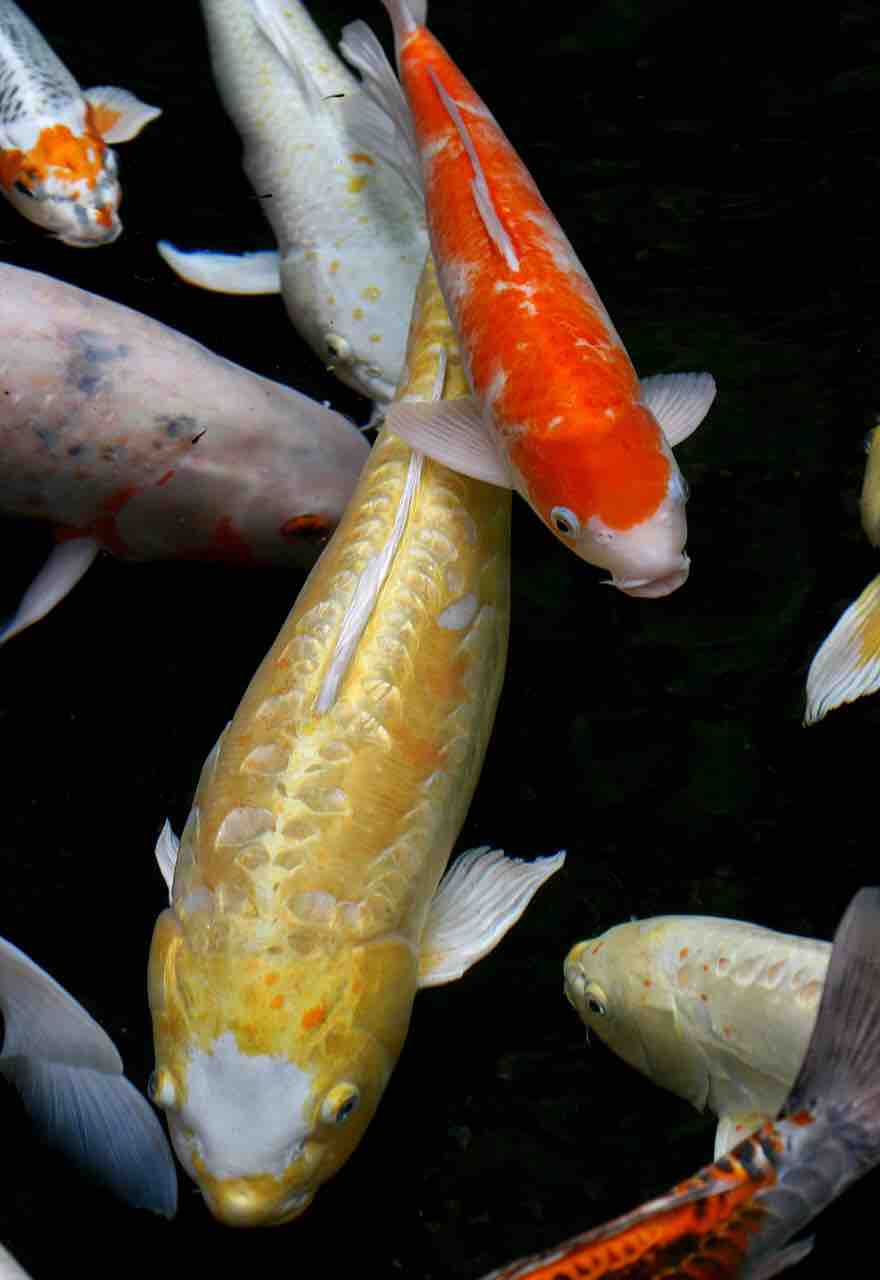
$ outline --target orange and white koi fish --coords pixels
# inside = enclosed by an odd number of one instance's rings
[[[311,566],[322,541],[338,523],[369,450],[361,434],[343,416],[292,389],[238,367],[185,336],[137,312],[38,273],[0,264],[0,510],[2,514],[45,519],[55,527],[58,543],[9,622],[0,629],[0,644],[43,616],[74,587],[102,549],[129,560],[181,558]]]
[[[846,610],[820,647],[812,661],[807,676],[805,724],[810,725],[822,719],[828,712],[843,704],[874,693],[880,686],[880,575],[877,575]],[[880,547],[880,424],[871,431],[868,442],[868,455],[860,501],[861,523],[871,546]]]
[[[631,596],[665,596],[687,579],[685,486],[670,448],[694,431],[714,399],[716,385],[709,374],[668,375],[641,382],[594,288],[527,171],[489,111],[438,42],[425,30],[426,0],[382,0],[393,21],[399,69],[408,104],[374,34],[360,21],[345,28],[341,51],[360,71],[385,119],[363,112],[357,100],[350,106],[350,130],[396,163],[424,192],[432,247],[444,296],[460,340],[473,397],[450,405],[394,405],[387,420],[394,432],[455,470],[518,490],[561,541],[591,563],[610,570],[612,584]],[[388,121],[397,127],[389,147]]]
[[[77,247],[89,247],[113,242],[122,231],[117,212],[121,198],[115,154],[106,144],[128,141],[162,112],[123,89],[104,87],[83,91],[37,29],[13,0],[0,0],[0,191],[27,219],[51,232],[64,243]]]
[[[146,1208],[169,1218],[175,1215],[177,1200],[177,1182],[173,1159],[159,1122],[148,1102],[123,1075],[123,1065],[117,1050],[104,1031],[66,990],[9,941],[0,937],[0,1012],[5,1030],[0,1053],[0,1074],[16,1088],[36,1132],[46,1144],[60,1151],[87,1176],[134,1207]],[[17,1273],[4,1271],[5,1260],[0,1246],[0,1277]]]
[[[525,863],[482,848],[465,855],[442,877],[481,770],[504,673],[509,615],[509,492],[451,473],[382,430],[346,514],[203,770],[178,852],[166,834],[156,851],[173,900],[155,925],[148,976],[157,1061],[150,1096],[166,1111],[175,1150],[215,1216],[234,1226],[270,1225],[297,1217],[357,1146],[379,1103],[403,1045],[417,988],[455,980],[499,942],[564,855]],[[400,395],[414,398],[467,393],[466,383],[446,311],[430,264],[419,288]]]
[[[816,1024],[802,1066],[778,1120],[768,1122],[724,1156],[666,1194],[601,1227],[571,1239],[550,1251],[498,1269],[484,1280],[649,1280],[675,1276],[685,1280],[766,1280],[805,1257],[813,1239],[788,1242],[846,1188],[880,1162],[880,889],[870,888],[857,892],[838,927]]]

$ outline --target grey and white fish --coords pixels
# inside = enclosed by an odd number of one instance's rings
[[[215,79],[226,109],[243,139],[245,172],[259,196],[277,243],[277,251],[237,256],[204,252],[184,253],[163,241],[158,248],[164,259],[183,279],[203,287],[231,293],[282,293],[291,320],[302,337],[341,380],[382,405],[391,400],[403,362],[413,298],[428,248],[423,201],[374,150],[352,140],[347,123],[355,99],[370,109],[359,82],[332,49],[299,0],[202,0]]]
[[[113,242],[122,230],[118,212],[121,196],[115,154],[107,144],[128,141],[162,112],[120,88],[102,87],[81,91],[77,82],[14,0],[0,0],[0,191],[28,219],[73,247],[89,247]]]
[[[831,950],[829,943],[773,931],[750,923],[721,918],[677,915],[624,923],[591,940],[579,942],[569,952],[564,965],[566,995],[587,1026],[627,1063],[702,1110],[707,1107],[719,1116],[715,1147],[716,1158],[778,1111],[792,1085],[813,1029]]]

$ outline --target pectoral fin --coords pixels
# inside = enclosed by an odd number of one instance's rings
[[[829,711],[845,703],[875,692],[880,686],[880,576],[877,576],[865,589],[854,603],[848,607],[820,647],[809,668],[806,687],[807,699],[804,723],[808,725],[818,722]]]
[[[439,985],[461,977],[473,964],[491,951],[522,914],[541,885],[564,864],[565,852],[528,862],[510,858],[501,851],[484,846],[462,855],[445,875],[432,902],[421,943],[419,973],[419,987]]]
[[[155,855],[160,871],[168,889],[169,899],[169,904],[172,904],[172,894],[173,882],[180,841],[171,828],[170,822],[166,819],[158,838],[155,848]]]
[[[457,472],[505,488],[513,488],[513,480],[509,464],[502,455],[482,414],[478,401],[471,396],[437,403],[396,401],[385,413],[385,425],[413,448],[417,449]]]
[[[0,1280],[31,1280],[30,1274],[25,1271],[11,1254],[0,1243]]]
[[[714,1156],[716,1161],[723,1155],[727,1154],[731,1149],[746,1138],[768,1120],[774,1117],[763,1112],[748,1111],[746,1112],[729,1112],[720,1116],[716,1134]]]
[[[105,142],[112,145],[133,139],[149,123],[162,114],[161,109],[145,103],[124,88],[101,86],[86,90],[83,95],[91,107],[92,121]]]
[[[156,250],[169,267],[182,279],[188,283],[207,290],[230,294],[254,296],[281,293],[280,277],[279,254],[273,250],[257,251],[240,254],[227,254],[208,251],[181,251],[166,241],[158,241]]]
[[[652,376],[641,380],[642,401],[655,416],[670,447],[674,447],[689,437],[704,419],[715,398],[717,390],[714,378],[708,373],[672,373]]]
[[[98,554],[99,548],[98,541],[94,537],[71,538],[56,545],[42,567],[25,592],[14,615],[4,624],[0,626],[0,646],[49,613],[69,592],[84,575]]]
[[[804,1240],[798,1241],[788,1245],[751,1267],[749,1271],[749,1280],[768,1280],[798,1263],[811,1252],[814,1244],[814,1237],[810,1237]]]
[[[14,945],[0,938],[0,1006],[5,1026],[0,1071],[17,1089],[38,1135],[49,1145],[63,1152],[87,1175],[131,1204],[171,1217],[176,1209],[177,1187],[173,1162],[159,1122],[148,1103],[122,1075],[122,1061],[110,1038],[73,997]]]

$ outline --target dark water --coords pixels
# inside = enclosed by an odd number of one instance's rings
[[[363,1147],[299,1222],[274,1232],[233,1233],[214,1224],[184,1177],[179,1215],[171,1225],[119,1206],[34,1144],[11,1093],[0,1094],[0,1236],[40,1280],[86,1265],[92,1277],[117,1276],[135,1261],[157,1273],[351,1275],[466,1278],[604,1220],[668,1186],[710,1158],[714,1124],[591,1046],[561,993],[561,960],[572,942],[634,915],[690,911],[734,916],[827,939],[855,888],[878,880],[875,797],[880,698],[841,711],[810,732],[801,727],[805,670],[818,642],[878,567],[856,517],[865,437],[878,406],[878,111],[880,27],[873,5],[650,2],[438,3],[431,23],[507,129],[596,283],[641,373],[710,368],[721,390],[708,420],[678,454],[690,485],[691,581],[666,601],[633,601],[598,586],[599,575],[557,546],[519,503],[515,524],[511,661],[493,742],[459,848],[490,841],[519,856],[569,849],[568,863],[496,952],[458,983],[419,995],[408,1045]],[[0,654],[0,731],[4,763],[1,930],[74,991],[119,1043],[130,1076],[142,1087],[153,1062],[143,977],[150,932],[165,895],[151,852],[164,816],[182,826],[200,766],[301,586],[289,573],[161,564],[135,568],[103,559],[55,613]],[[212,89],[196,6],[159,0],[147,7],[79,6],[42,27],[82,84],[119,83],[164,108],[164,117],[122,148],[125,236],[114,246],[85,254],[45,240],[3,205],[0,256],[143,310],[237,361],[362,416],[357,398],[334,385],[290,330],[279,299],[221,299],[177,284],[153,252],[156,238],[227,250],[269,246],[259,207],[239,170],[239,146]],[[817,1251],[798,1276],[838,1274],[838,1249],[861,1235],[879,1191],[876,1173],[819,1221]],[[43,529],[4,524],[1,612],[6,611],[49,547]],[[314,5],[332,32],[354,15],[387,27],[378,3],[356,11]]]

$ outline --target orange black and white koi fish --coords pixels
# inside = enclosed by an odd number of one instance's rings
[[[673,1277],[697,1280],[768,1280],[809,1253],[812,1239],[788,1242],[828,1204],[880,1161],[880,888],[867,888],[855,895],[838,928],[816,1023],[802,1066],[778,1120],[766,1124],[720,1159],[663,1196],[602,1227],[573,1238],[553,1250],[496,1270],[485,1280],[589,1280]]]
[[[177,1180],[172,1156],[155,1112],[123,1074],[123,1063],[112,1041],[83,1007],[60,985],[13,944],[0,937],[0,1011],[5,1032],[0,1050],[0,1074],[16,1088],[37,1135],[48,1145],[60,1151],[87,1176],[136,1208],[146,1208],[169,1218],[176,1214]],[[12,1279],[23,1272],[16,1271],[0,1245],[0,1277]]]
[[[483,102],[425,26],[426,0],[382,0],[393,21],[399,70],[407,100],[374,34],[360,21],[345,28],[341,51],[361,72],[373,99],[370,113],[355,99],[350,109],[350,132],[397,165],[424,192],[431,243],[446,303],[460,339],[473,397],[453,404],[393,406],[386,421],[396,434],[457,471],[518,490],[552,531],[581,557],[612,572],[611,583],[629,595],[653,597],[673,592],[687,578],[685,486],[670,448],[694,431],[715,397],[715,383],[709,374],[675,374],[639,381],[623,345],[590,280],[526,169]],[[389,143],[389,119],[396,128]]]
[[[7,515],[42,518],[53,524],[59,542],[0,635],[0,644],[42,617],[73,588],[102,548],[128,560],[179,558],[309,566],[345,508],[369,449],[361,434],[343,416],[292,389],[238,367],[177,332],[137,312],[35,272],[0,264],[0,511]]]
[[[81,91],[76,81],[23,11],[11,0],[0,0],[0,191],[27,219],[51,232],[66,244],[81,248],[113,242],[122,231],[117,211],[121,197],[115,154],[106,144],[128,141],[161,112],[123,89],[104,87]]]
[[[845,703],[876,692],[880,685],[880,574],[868,584],[857,599],[846,609],[813,658],[807,677],[805,723],[809,725],[821,720],[827,712]],[[872,430],[868,440],[868,455],[860,502],[862,527],[872,546],[880,548],[880,424]]]

